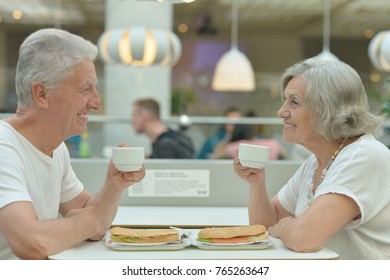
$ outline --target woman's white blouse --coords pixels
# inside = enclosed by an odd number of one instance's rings
[[[344,229],[335,235],[325,245],[339,254],[341,259],[390,259],[390,150],[380,142],[371,134],[366,134],[353,143],[343,148],[329,169],[323,181],[318,187],[313,199],[331,192],[345,195],[353,199],[360,208],[361,218],[347,224]],[[311,187],[312,177],[317,164],[315,156],[311,155],[302,165],[290,180],[278,193],[278,198],[282,206],[289,212],[298,217],[309,207],[307,195]]]

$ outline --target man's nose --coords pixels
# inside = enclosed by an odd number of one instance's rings
[[[99,110],[101,107],[101,100],[98,92],[96,91],[98,90],[94,90],[92,94],[88,103],[90,108],[97,110]]]

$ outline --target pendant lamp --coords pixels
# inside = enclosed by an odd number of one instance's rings
[[[390,31],[381,31],[375,35],[372,39],[369,44],[368,51],[369,58],[374,67],[380,71],[390,72]]]
[[[170,31],[134,26],[130,28],[122,28],[105,31],[99,38],[97,45],[98,45],[100,58],[107,63],[114,63],[126,65],[143,67],[155,65],[160,66],[173,66],[179,59],[181,55],[181,43],[176,34]]]
[[[316,56],[323,58],[321,59],[338,59],[335,55],[330,52],[330,46],[329,48],[330,42],[330,17],[331,5],[330,0],[324,0],[323,3],[324,10],[323,21],[323,48],[321,53]]]
[[[253,91],[255,88],[255,80],[253,68],[248,58],[237,48],[238,16],[239,1],[235,0],[232,0],[232,16],[231,39],[231,47],[229,51],[224,54],[217,63],[212,82],[212,89],[216,91]]]
[[[196,0],[137,0],[140,1],[150,1],[163,3],[161,2],[167,2],[173,4],[188,3],[195,1]]]
[[[157,0],[157,2],[168,2],[173,4],[177,3],[181,4],[179,3],[189,3],[195,1],[193,0]]]

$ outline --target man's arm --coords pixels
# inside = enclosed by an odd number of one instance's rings
[[[64,216],[69,216],[74,214],[74,212],[80,210],[73,210],[88,206],[92,206],[96,207],[99,222],[103,225],[102,230],[99,234],[91,239],[101,239],[111,224],[116,214],[119,203],[122,193],[125,189],[142,180],[145,175],[145,167],[143,166],[140,170],[132,172],[121,172],[117,170],[111,160],[109,164],[105,183],[101,189],[96,195],[92,196],[86,191],[84,191],[77,197],[73,200],[69,202],[61,204],[60,211]]]
[[[67,249],[73,246],[79,242],[97,234],[99,231],[99,224],[95,219],[97,210],[92,207],[85,208],[76,215],[66,218],[60,218],[44,220],[40,221],[31,202],[15,202],[5,206],[0,209],[0,230],[3,234],[14,254],[21,259],[45,259],[50,255]]]
[[[45,220],[38,220],[34,207],[31,202],[14,202],[0,209],[0,230],[4,235],[9,245],[16,256],[23,259],[44,259],[51,255],[68,249],[80,242],[87,239],[92,239],[97,240],[102,238],[115,216],[119,202],[120,196],[124,189],[141,180],[145,175],[145,169],[135,172],[119,172],[110,161],[105,183],[100,192],[92,197],[85,189],[76,197],[70,201],[60,205],[60,213],[65,217]]]

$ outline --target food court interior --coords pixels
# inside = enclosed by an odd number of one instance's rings
[[[330,0],[328,12],[323,0],[255,0],[238,0],[238,13],[234,14],[232,0],[196,0],[189,3],[180,3],[186,1],[127,0],[0,0],[0,109],[1,117],[14,112],[16,105],[14,77],[19,45],[28,34],[37,29],[47,27],[63,28],[80,35],[97,44],[103,33],[110,30],[139,27],[163,30],[173,32],[178,40],[175,46],[177,59],[169,64],[135,65],[105,61],[100,54],[96,64],[99,81],[98,88],[103,104],[102,109],[90,116],[87,139],[90,150],[86,157],[99,158],[107,156],[111,147],[121,143],[127,143],[133,146],[143,146],[150,153],[150,143],[145,135],[135,135],[131,125],[131,104],[136,99],[146,97],[156,98],[160,102],[162,118],[170,127],[182,130],[191,137],[197,151],[208,136],[214,133],[221,124],[229,122],[241,122],[256,126],[260,137],[277,139],[288,151],[286,158],[290,160],[293,147],[282,141],[281,122],[276,112],[282,103],[280,92],[280,78],[285,68],[303,59],[320,54],[326,46],[339,59],[353,66],[359,73],[365,85],[373,111],[378,112],[386,105],[389,99],[388,73],[375,67],[370,59],[368,49],[371,42],[379,32],[390,30],[390,2],[386,0]],[[233,45],[233,41],[248,59],[253,68],[255,81],[255,88],[249,91],[229,90],[214,90],[211,85],[217,62]],[[224,110],[230,106],[235,106],[248,116],[238,120],[230,120],[222,117]],[[386,145],[390,145],[385,126],[382,138]],[[71,156],[81,156],[75,151]],[[75,148],[68,142],[70,149]],[[234,19],[237,25],[231,25]]]

